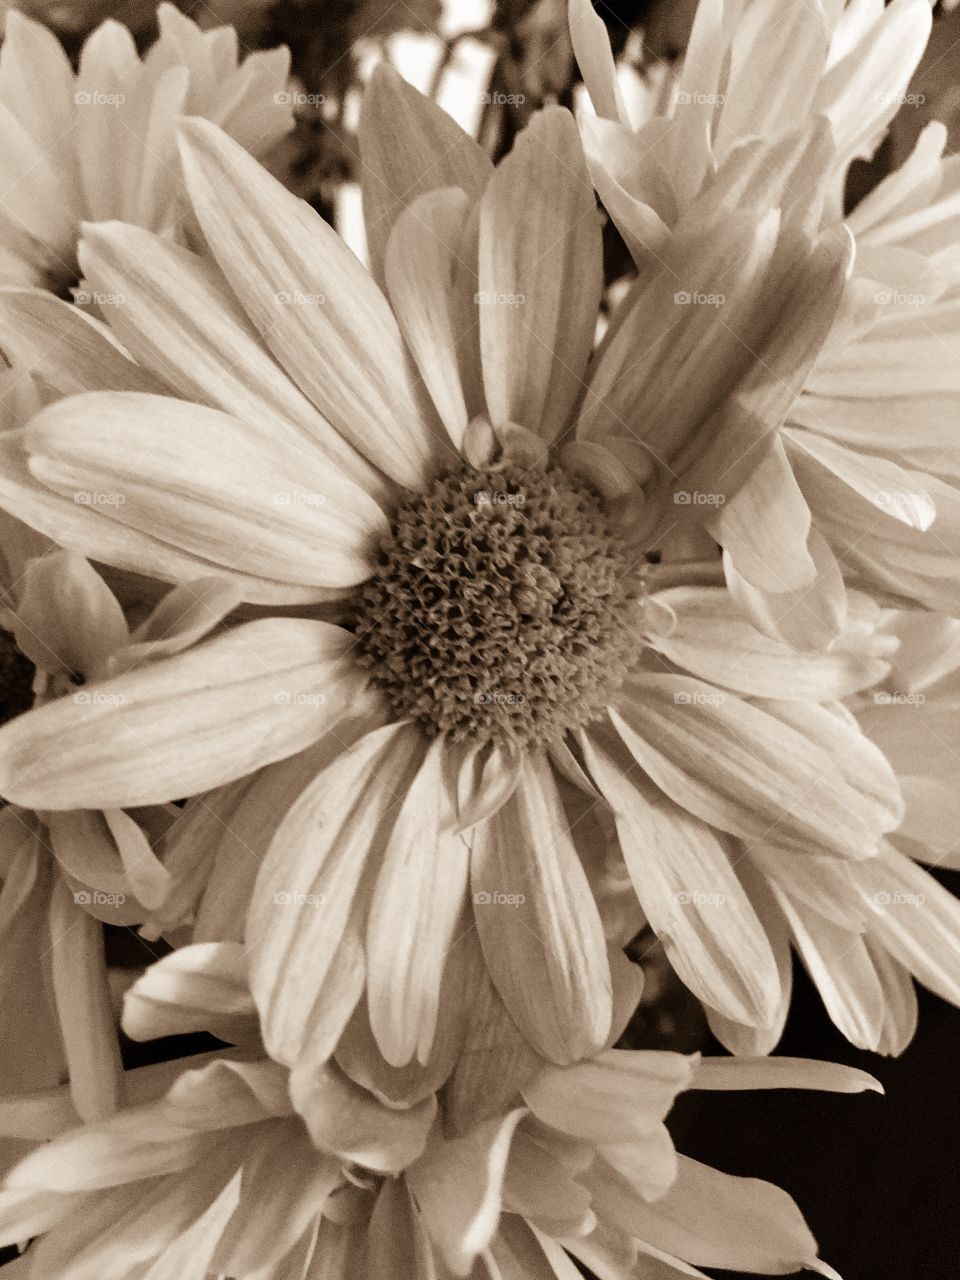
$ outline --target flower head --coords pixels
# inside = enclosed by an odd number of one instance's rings
[[[214,120],[254,154],[263,155],[292,127],[292,115],[285,89],[290,57],[284,49],[256,53],[239,62],[236,34],[229,26],[205,32],[170,4],[159,5],[160,37],[141,60],[129,30],[113,19],[104,23],[85,41],[76,74],[55,35],[14,9],[7,16],[0,62],[0,112],[3,140],[0,152],[4,189],[0,206],[0,283],[39,285],[64,296],[81,282],[76,255],[81,221],[119,217],[175,240],[184,239],[184,208],[176,172],[175,125],[184,111]],[[78,302],[102,304],[95,292],[81,286]]]
[[[878,1086],[863,1072],[800,1060],[711,1062],[667,1052],[617,1052],[564,1068],[540,1067],[498,1113],[462,1132],[450,1130],[443,1090],[406,1106],[387,1107],[336,1063],[289,1071],[261,1054],[239,947],[194,947],[159,962],[127,996],[126,1024],[138,1036],[204,1024],[241,1040],[241,1048],[130,1074],[131,1106],[100,1124],[71,1129],[69,1106],[55,1098],[18,1101],[0,1111],[0,1128],[54,1137],[11,1170],[0,1193],[0,1222],[7,1241],[44,1233],[28,1252],[29,1275],[54,1280],[82,1263],[108,1274],[117,1258],[136,1275],[162,1266],[183,1276],[282,1277],[292,1264],[306,1274],[311,1266],[332,1277],[354,1277],[365,1261],[370,1274],[386,1274],[404,1262],[412,1275],[498,1276],[511,1265],[526,1275],[565,1276],[571,1272],[566,1252],[624,1277],[645,1257],[685,1271],[695,1264],[781,1274],[806,1268],[835,1275],[816,1255],[816,1245],[791,1198],[771,1184],[729,1176],[676,1154],[663,1120],[680,1090],[807,1087],[854,1092]]]
[[[672,259],[631,297],[591,362],[600,286],[599,224],[572,117],[556,107],[539,115],[496,171],[443,114],[385,72],[370,89],[365,146],[371,243],[391,304],[333,233],[209,123],[195,122],[184,131],[185,173],[199,223],[222,276],[198,258],[130,226],[92,227],[80,255],[87,276],[126,296],[106,313],[115,334],[168,394],[118,391],[61,399],[40,413],[5,451],[2,502],[90,556],[168,579],[194,581],[215,567],[269,613],[170,660],[99,683],[118,706],[52,704],[14,722],[0,735],[0,779],[10,797],[46,808],[151,804],[225,785],[275,761],[308,752],[253,888],[246,933],[269,1052],[286,1064],[326,1059],[366,990],[375,1040],[390,1063],[429,1062],[441,1025],[450,944],[474,924],[481,943],[470,964],[488,970],[509,1012],[538,1054],[569,1063],[608,1044],[615,982],[594,890],[600,876],[590,820],[570,825],[578,794],[610,816],[640,903],[686,983],[734,1024],[770,1027],[782,1002],[783,975],[737,868],[736,841],[843,859],[869,858],[902,813],[895,780],[879,751],[826,703],[874,683],[886,670],[882,645],[856,625],[829,656],[795,652],[741,620],[710,562],[694,587],[647,555],[650,534],[672,510],[658,457],[685,424],[708,424],[740,395],[775,415],[782,403],[779,362],[825,328],[820,286],[840,269],[765,216],[716,219],[682,246],[702,285],[722,282],[752,344],[698,307],[663,309],[676,287]],[[93,354],[108,345],[99,330],[85,358],[51,298],[44,323],[60,328],[63,354],[94,385]],[[67,495],[93,484],[126,497],[111,511],[78,510]],[[407,118],[411,127],[392,144],[369,120]],[[636,359],[637,334],[669,337],[662,350]],[[630,433],[638,415],[659,435],[656,449]],[[289,604],[313,602],[325,619],[288,616]],[[203,753],[182,750],[192,723],[204,739]],[[6,295],[9,316],[37,305]],[[441,173],[427,141],[444,139]],[[785,310],[779,292],[786,278],[797,285]]]

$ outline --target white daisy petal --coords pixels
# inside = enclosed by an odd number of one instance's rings
[[[535,115],[489,183],[480,209],[479,294],[483,379],[493,424],[516,423],[552,442],[561,433],[581,388],[583,374],[593,342],[601,281],[601,233],[591,184],[573,117],[561,108],[548,108]]]
[[[616,68],[604,22],[588,0],[569,0],[569,24],[574,53],[584,82],[597,115],[613,121],[627,122],[627,112],[617,79]]]
[[[432,425],[423,418],[397,325],[380,291],[341,239],[308,205],[290,194],[243,150],[207,122],[195,120],[182,128],[182,152],[186,179],[196,214],[216,260],[269,349],[320,411],[357,450],[398,483],[418,488],[428,473],[441,442]]]
[[[558,1063],[570,1062],[596,1051],[606,1040],[612,1016],[611,980],[600,916],[566,821],[550,767],[544,755],[529,755],[521,765],[519,786],[506,803],[474,831],[471,876],[475,919],[488,968],[510,1014],[538,1052]],[[540,982],[532,987],[525,976],[534,971],[542,976]]]
[[[139,228],[117,222],[87,224],[79,248],[81,266],[92,287],[116,303],[103,305],[112,329],[135,356],[181,396],[204,403],[253,423],[271,423],[279,434],[286,434],[292,424],[352,479],[375,495],[383,488],[382,478],[341,436],[277,366],[215,268],[206,260]]]
[[[772,837],[829,854],[859,857],[871,856],[881,835],[897,825],[903,813],[894,775],[881,755],[856,731],[826,711],[810,717],[819,708],[802,707],[808,718],[793,728],[789,719],[800,704],[774,703],[775,715],[686,676],[638,676],[628,686],[629,700],[610,713],[612,721],[641,768],[683,808],[725,831],[749,839]],[[837,750],[847,752],[837,771]]]
[[[219,1034],[221,1038],[235,1043],[238,1031],[250,1032],[255,1026],[256,1011],[247,984],[247,969],[245,953],[239,943],[206,943],[184,947],[150,965],[125,995],[122,1023],[125,1034],[134,1039],[143,1040],[204,1030]]]
[[[647,1244],[698,1265],[715,1266],[723,1269],[780,1274],[801,1269],[816,1258],[817,1245],[791,1197],[770,1183],[727,1175],[682,1155],[678,1157],[679,1177],[669,1191],[652,1205],[636,1201],[623,1225],[639,1238],[641,1250]]]
[[[953,1004],[960,1003],[960,902],[927,872],[891,846],[884,844],[880,856],[854,875],[861,893],[876,913],[877,919],[871,919],[870,932],[891,954],[926,986]]]
[[[294,1068],[290,1076],[290,1093],[298,1112],[302,1115],[314,1144],[322,1151],[327,1151],[378,1172],[396,1174],[416,1159],[424,1149],[437,1112],[437,1103],[434,1095],[408,1109],[388,1109],[347,1078],[335,1065],[303,1063]]]
[[[65,1049],[73,1102],[80,1116],[89,1121],[97,1121],[115,1112],[121,1103],[121,1082],[122,1068],[107,979],[101,924],[77,904],[64,882],[58,879],[53,888],[50,905],[50,955],[54,997]]]
[[[464,838],[452,830],[453,820],[446,798],[442,773],[445,743],[440,737],[430,747],[417,774],[408,787],[386,847],[371,904],[367,927],[368,993],[371,1026],[384,1057],[394,1066],[403,1066],[416,1055],[421,1063],[427,1063],[434,1038],[444,964],[461,912],[468,878],[469,850]]]
[[[659,593],[653,598],[669,606],[675,613],[676,625],[668,635],[652,634],[648,643],[678,666],[709,682],[752,696],[820,701],[844,697],[880,681],[890,669],[890,663],[871,654],[838,647],[829,652],[813,651],[800,652],[753,629],[727,591],[717,588],[678,588]]]
[[[290,586],[245,572],[235,567],[228,571],[211,562],[205,561],[147,532],[123,524],[104,514],[105,505],[115,511],[118,497],[98,487],[75,489],[65,496],[40,486],[29,470],[29,456],[23,448],[23,433],[17,432],[0,433],[0,508],[56,542],[79,554],[134,573],[152,576],[163,582],[190,582],[220,573],[235,583],[243,599],[276,603],[302,602],[306,598],[326,598],[332,593],[322,588],[309,593],[302,585]],[[41,554],[48,547],[40,546],[32,554]]]
[[[583,741],[588,766],[614,813],[621,849],[637,896],[648,920],[664,944],[668,957],[682,979],[700,998],[735,1022],[765,1025],[772,1022],[780,994],[778,970],[764,930],[734,870],[728,850],[704,822],[680,809],[628,765],[607,754],[591,737]]]
[[[358,133],[360,147],[364,213],[369,253],[375,277],[382,279],[384,253],[394,224],[404,209],[424,194],[442,187],[460,187],[474,203],[479,200],[494,168],[484,149],[452,119],[447,112],[404,80],[385,59],[376,66],[364,94]]]
[[[794,942],[832,1020],[850,1042],[860,1048],[874,1050],[878,1048],[885,1016],[885,1004],[880,981],[862,937],[832,922],[811,908],[792,899],[775,885],[774,890],[792,931]]]
[[[349,587],[370,576],[375,539],[386,531],[386,519],[375,501],[293,433],[282,443],[272,425],[245,423],[222,412],[171,398],[130,393],[91,393],[50,404],[25,429],[32,473],[49,488],[111,514],[102,517],[155,535],[195,556],[200,563],[221,565],[226,573],[235,568],[290,586],[303,586],[303,599],[316,598],[316,589]]]
[[[479,319],[467,291],[453,287],[469,207],[467,194],[458,188],[446,188],[420,196],[396,220],[386,249],[385,272],[390,299],[402,331],[453,444],[459,448],[469,420],[482,404],[474,387],[469,408],[461,375],[467,372],[460,348],[471,342]],[[467,273],[475,269],[467,262]]]
[[[28,368],[62,395],[105,390],[162,392],[165,388],[152,373],[136,364],[122,351],[104,326],[79,308],[55,297],[43,290],[17,290],[0,288],[0,343],[9,359]]]
[[[425,751],[418,730],[402,724],[392,724],[368,734],[326,768],[308,785],[280,825],[257,879],[248,917],[247,940],[251,965],[251,987],[261,1015],[266,1046],[274,1059],[291,1064],[311,1055],[320,1060],[328,1058],[362,993],[364,974],[363,938],[369,901],[379,863],[383,827],[397,802],[396,797]]]
[[[690,1088],[701,1090],[810,1089],[853,1094],[868,1091],[884,1093],[881,1083],[866,1072],[847,1065],[817,1060],[785,1057],[702,1058],[696,1067]]]
[[[756,587],[740,574],[729,552],[725,551],[723,557],[725,579],[731,595],[760,633],[800,650],[819,650],[819,658],[844,631],[848,607],[847,592],[837,559],[818,530],[811,527],[805,548],[815,566],[815,576],[808,584],[793,591],[768,590]]]
[[[278,618],[248,623],[175,657],[94,685],[21,716],[0,730],[0,792],[15,802],[42,809],[111,809],[159,803],[201,792],[289,755],[321,737],[343,714],[364,683],[344,662],[353,640],[346,632],[323,622]]]

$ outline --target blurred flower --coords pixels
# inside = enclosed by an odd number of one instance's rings
[[[121,217],[171,239],[184,239],[184,208],[176,175],[175,123],[184,112],[216,120],[233,138],[256,154],[266,153],[292,126],[290,95],[285,91],[290,57],[283,48],[254,54],[239,63],[236,33],[227,26],[205,33],[168,3],[159,8],[160,37],[141,61],[130,32],[113,20],[105,23],[83,44],[78,73],[74,73],[58,40],[49,30],[14,11],[8,14],[0,59],[0,167],[4,175],[0,209],[0,282],[41,285],[63,295],[78,282],[77,243],[81,221]]]
[[[240,1041],[241,1049],[165,1066],[130,1089],[143,1100],[104,1123],[70,1129],[69,1108],[51,1097],[0,1103],[0,1128],[54,1139],[31,1153],[7,1176],[0,1198],[3,1239],[12,1242],[42,1234],[28,1252],[26,1276],[54,1280],[82,1265],[110,1276],[147,1274],[151,1266],[187,1280],[213,1274],[276,1280],[295,1271],[351,1280],[361,1274],[571,1276],[569,1253],[605,1275],[626,1278],[643,1260],[693,1275],[695,1265],[780,1274],[807,1268],[833,1278],[792,1199],[770,1183],[730,1176],[676,1153],[662,1120],[682,1089],[814,1088],[853,1093],[879,1086],[862,1071],[800,1060],[716,1062],[667,1052],[608,1052],[589,1062],[537,1069],[494,1116],[463,1131],[450,1131],[445,1099],[432,1093],[403,1107],[387,1106],[333,1062],[289,1071],[261,1054],[239,948],[190,948],[159,962],[128,996],[125,1024],[140,1036],[205,1025]]]
[[[384,70],[370,88],[362,125],[370,247],[394,308],[333,233],[215,128],[198,121],[185,131],[184,158],[196,216],[228,289],[205,263],[136,228],[91,228],[80,262],[97,289],[125,300],[105,310],[115,335],[174,395],[113,391],[58,401],[4,451],[3,505],[93,558],[164,578],[194,581],[216,568],[270,614],[156,668],[99,683],[100,696],[123,695],[119,710],[62,700],[24,717],[0,734],[0,784],[10,798],[50,809],[155,803],[221,786],[317,744],[316,769],[274,834],[254,890],[246,934],[270,1053],[286,1062],[327,1057],[366,987],[375,1039],[391,1063],[428,1059],[440,1016],[446,956],[465,919],[477,925],[485,964],[510,1013],[538,1053],[566,1063],[605,1044],[612,1019],[608,943],[593,895],[594,855],[569,825],[559,780],[607,801],[641,907],[691,990],[734,1022],[769,1026],[780,1006],[782,979],[765,933],[733,866],[731,840],[776,840],[782,855],[869,858],[902,814],[894,775],[855,725],[820,704],[874,684],[886,671],[885,650],[851,613],[831,654],[799,653],[752,630],[723,590],[643,564],[649,527],[723,493],[692,490],[667,508],[654,463],[622,430],[634,416],[678,433],[749,388],[759,410],[781,401],[780,362],[830,322],[818,263],[807,281],[806,246],[765,231],[750,272],[740,262],[759,234],[751,215],[696,223],[681,247],[689,279],[708,294],[719,288],[753,335],[748,344],[709,306],[675,304],[675,262],[629,298],[588,371],[601,284],[598,218],[572,118],[557,107],[540,114],[499,169],[436,107]],[[63,385],[65,363],[94,386],[107,338],[63,329],[64,303],[6,294],[4,335],[25,362],[40,355]],[[123,491],[122,506],[79,510],[68,495],[89,487]],[[668,325],[670,345],[638,361],[635,338]],[[330,622],[282,616],[292,604],[321,603]]]

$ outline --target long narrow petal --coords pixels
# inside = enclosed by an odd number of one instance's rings
[[[261,1015],[265,1041],[272,1057],[291,1065],[315,1049],[319,1060],[329,1057],[361,994],[364,971],[363,938],[373,881],[406,783],[424,750],[418,730],[402,724],[392,724],[368,734],[318,775],[297,800],[278,830],[257,879],[247,924],[251,987]],[[328,988],[344,985],[344,964],[359,977],[349,981],[330,1009]]]
[[[465,352],[477,344],[476,330],[479,323],[473,299],[457,284],[476,270],[473,264],[461,260],[461,246],[469,208],[467,194],[458,188],[444,188],[418,197],[396,220],[387,246],[385,272],[390,299],[404,336],[443,423],[454,445],[460,448],[469,419],[482,408],[476,388],[465,389],[464,375],[470,376]]]
[[[106,512],[102,517],[152,534],[207,563],[306,588],[304,598],[309,600],[312,588],[353,586],[370,576],[375,540],[387,530],[384,514],[373,499],[292,431],[283,440],[274,424],[244,422],[222,412],[169,397],[113,392],[68,398],[45,408],[27,427],[25,441],[31,455],[31,471],[43,484],[67,497]]]
[[[736,1022],[764,1025],[772,1021],[777,1006],[780,986],[776,963],[764,930],[733,868],[727,848],[703,821],[683,811],[631,768],[629,757],[621,750],[619,760],[590,739],[584,744],[588,766],[614,813],[621,849],[636,893],[649,922],[663,942],[669,959],[685,983],[705,1002]]]
[[[479,295],[483,379],[493,424],[515,422],[551,441],[559,435],[583,386],[583,375],[593,342],[602,280],[600,227],[591,184],[573,117],[561,108],[548,108],[537,114],[519,137],[507,159],[500,164],[484,195],[480,218]]]
[[[879,836],[895,827],[903,814],[894,777],[882,756],[849,724],[817,707],[794,727],[789,719],[798,703],[771,704],[774,714],[687,676],[639,676],[629,685],[629,700],[610,716],[638,764],[677,804],[723,830],[747,839],[779,839],[830,854],[863,857],[873,854]],[[842,745],[848,757],[839,770],[833,752]],[[857,777],[851,761],[855,758],[862,776]]]
[[[884,1092],[881,1083],[866,1072],[843,1064],[807,1059],[784,1057],[731,1057],[727,1058],[702,1058],[696,1067],[690,1088],[702,1090],[807,1089],[854,1094],[867,1091]]]
[[[745,618],[728,592],[720,588],[678,588],[656,594],[655,600],[671,607],[677,623],[667,635],[651,634],[649,644],[676,664],[708,682],[751,696],[820,701],[845,697],[879,682],[889,670],[890,663],[870,652],[837,646],[828,652],[814,650],[802,652],[757,631]]]
[[[0,344],[10,360],[28,368],[62,395],[71,395],[86,391],[105,390],[159,392],[165,389],[154,374],[138,365],[121,351],[104,327],[79,308],[56,298],[45,290],[14,290],[0,289]]]
[[[444,187],[460,187],[473,203],[479,200],[494,168],[483,148],[458,125],[446,111],[401,78],[385,59],[378,64],[364,92],[358,135],[360,145],[364,211],[369,255],[375,276],[382,278],[384,254],[394,224],[404,209],[426,193]]]
[[[145,230],[119,222],[87,224],[78,251],[86,278],[106,297],[118,300],[103,307],[112,329],[140,362],[158,373],[177,394],[222,410],[247,421],[272,423],[278,434],[285,434],[292,423],[344,472],[369,490],[379,482],[378,473],[352,448],[278,367],[214,267],[204,259]],[[294,306],[293,297],[277,306]],[[102,382],[86,389],[103,389]]]
[[[605,24],[588,0],[569,0],[568,19],[575,57],[585,85],[598,116],[628,124],[626,109],[617,79],[616,67]]]
[[[422,1064],[428,1061],[436,1027],[443,970],[463,903],[468,876],[469,850],[464,838],[452,830],[453,817],[446,799],[443,777],[444,740],[439,738],[430,746],[421,768],[407,790],[385,850],[367,922],[368,994],[371,1027],[384,1056],[393,1066],[402,1066],[416,1055]]]
[[[185,653],[85,688],[19,717],[0,730],[0,793],[19,804],[44,809],[114,809],[162,803],[217,786],[298,751],[321,737],[340,717],[364,684],[350,669],[348,655],[353,639],[338,627],[315,621],[277,617],[244,624]]]
[[[76,904],[65,884],[59,878],[53,888],[50,906],[50,935],[53,990],[70,1073],[71,1095],[78,1112],[86,1121],[97,1121],[115,1112],[120,1104],[122,1066],[107,977],[101,924]]]
[[[270,350],[298,385],[337,430],[368,459],[397,482],[418,488],[429,471],[440,441],[422,415],[397,325],[382,294],[344,242],[306,203],[295,198],[238,146],[208,122],[196,119],[183,127],[182,151],[185,175],[196,215],[218,264]]]
[[[509,800],[474,833],[472,881],[476,923],[487,965],[508,1010],[536,1050],[555,1062],[568,1063],[596,1051],[606,1041],[612,1015],[611,982],[601,919],[561,806],[560,795],[545,756],[530,756],[522,762],[520,784]],[[524,975],[535,972],[541,975],[541,981],[532,987]]]
[[[817,1245],[791,1197],[774,1185],[755,1179],[735,1178],[680,1155],[678,1177],[672,1188],[653,1204],[636,1203],[616,1216],[640,1239],[642,1249],[645,1243],[696,1265],[715,1266],[728,1270],[781,1274],[801,1269],[816,1256]]]

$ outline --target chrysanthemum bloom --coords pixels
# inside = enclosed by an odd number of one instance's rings
[[[769,944],[730,859],[730,839],[776,839],[785,856],[869,857],[901,815],[895,777],[853,723],[817,704],[869,685],[885,672],[884,656],[856,629],[829,655],[796,654],[745,625],[721,588],[690,589],[661,600],[672,570],[644,573],[645,503],[624,497],[647,455],[621,434],[623,405],[644,420],[690,426],[748,387],[759,411],[784,395],[780,374],[823,328],[820,288],[836,271],[764,216],[710,220],[683,242],[690,269],[729,296],[726,322],[704,329],[705,308],[687,308],[668,355],[651,368],[627,341],[609,340],[587,369],[601,286],[599,224],[574,122],[559,108],[541,113],[497,172],[447,117],[385,75],[365,127],[368,191],[382,162],[401,166],[368,210],[374,254],[393,307],[332,231],[214,127],[198,121],[185,130],[186,183],[217,268],[130,226],[93,228],[80,254],[85,275],[124,303],[105,309],[116,337],[179,397],[117,392],[64,399],[44,410],[3,452],[2,504],[90,557],[175,581],[223,571],[248,599],[270,609],[325,601],[329,622],[276,616],[239,627],[229,667],[207,646],[101,684],[98,702],[50,704],[7,727],[0,739],[0,789],[13,800],[47,809],[130,806],[201,793],[317,744],[324,759],[277,832],[255,890],[247,935],[270,1054],[287,1063],[327,1056],[366,986],[374,1033],[388,1061],[430,1054],[446,954],[465,909],[507,1008],[538,1053],[568,1063],[603,1045],[610,1027],[611,982],[585,824],[571,824],[560,780],[610,808],[641,904],[689,986],[736,1023],[768,1025],[778,1008],[780,980]],[[62,325],[65,303],[6,295],[4,309],[53,375],[91,386],[102,358],[122,358],[92,326]],[[674,267],[629,299],[618,332],[660,325]],[[122,505],[78,507],[71,495],[89,487],[125,495]],[[690,635],[712,625],[709,653]],[[438,176],[464,185],[429,191]]]
[[[806,1268],[833,1277],[791,1198],[770,1183],[730,1176],[676,1153],[663,1121],[677,1094],[685,1089],[818,1088],[854,1093],[878,1085],[863,1072],[803,1060],[712,1061],[665,1052],[608,1051],[588,1062],[540,1069],[497,1115],[464,1130],[451,1129],[443,1091],[404,1107],[387,1107],[334,1062],[290,1071],[261,1054],[239,948],[188,948],[153,967],[129,995],[125,1025],[138,1036],[206,1025],[246,1047],[195,1063],[185,1061],[170,1088],[162,1089],[172,1064],[162,1067],[153,1097],[100,1124],[71,1129],[69,1107],[54,1095],[12,1100],[0,1107],[0,1128],[53,1141],[30,1154],[9,1174],[0,1193],[0,1238],[13,1243],[43,1233],[27,1253],[26,1277],[49,1280],[86,1273],[126,1280],[173,1274],[180,1280],[224,1274],[238,1280],[279,1280],[283,1277],[431,1276],[518,1277],[567,1280],[577,1274],[565,1250],[611,1280],[626,1280],[647,1265],[664,1275],[701,1275],[699,1265],[782,1275]],[[143,1099],[151,1082],[132,1090]]]
[[[152,807],[130,815],[121,808],[98,811],[77,808],[39,813],[9,804],[0,811],[0,965],[3,1001],[51,1032],[40,1068],[61,1063],[60,1039],[76,1107],[85,1118],[98,1118],[115,1110],[121,1098],[120,1059],[104,957],[101,923],[136,924],[169,894],[169,878],[152,848],[176,814]],[[236,603],[236,592],[216,581],[173,590],[132,632],[104,580],[81,557],[51,548],[29,560],[7,588],[8,604],[0,612],[4,719],[58,698],[86,703],[100,696],[93,691],[104,675],[146,665],[163,654],[176,653],[213,630]],[[4,1085],[26,1069],[32,1044],[7,1041],[3,1062]],[[78,494],[78,501],[109,500],[109,494]]]
[[[177,117],[186,112],[211,119],[254,154],[263,155],[293,126],[292,111],[286,89],[290,56],[285,48],[255,53],[239,62],[236,32],[226,26],[205,33],[169,3],[159,7],[160,37],[141,61],[129,30],[115,21],[104,22],[85,42],[75,74],[58,39],[43,26],[14,11],[8,13],[0,60],[0,283],[39,285],[62,294],[78,283],[77,246],[80,223],[86,219],[120,218],[173,239],[182,238],[184,209],[177,174],[175,135]]]
[[[897,110],[930,34],[931,18],[929,0],[897,0],[887,7],[878,2],[851,4],[836,0],[812,7],[801,0],[703,0],[698,7],[685,58],[665,113],[633,123],[619,92],[607,31],[588,0],[570,0],[569,15],[575,55],[597,116],[581,120],[589,166],[599,194],[640,263],[660,250],[689,202],[729,163],[748,164],[759,147],[798,141],[809,119],[821,116],[834,143],[822,176],[834,220],[842,218],[843,183],[852,159],[872,155]]]
[[[796,383],[797,401],[784,409],[780,432],[753,421],[750,404],[737,406],[726,452],[710,456],[709,440],[683,440],[665,450],[656,431],[639,424],[637,432],[677,470],[685,450],[697,458],[700,487],[727,494],[722,508],[697,512],[724,551],[728,583],[757,626],[803,647],[831,643],[843,617],[843,577],[953,612],[960,601],[953,565],[960,546],[960,506],[951,433],[957,391],[955,267],[957,220],[949,201],[955,182],[950,161],[940,170],[944,131],[933,125],[909,164],[889,178],[841,226],[843,185],[851,158],[871,153],[896,108],[929,32],[929,6],[920,0],[873,6],[752,5],[741,13],[723,13],[723,5],[702,4],[670,116],[651,120],[635,133],[623,118],[605,37],[586,0],[570,12],[584,75],[600,118],[582,120],[594,183],[644,271],[661,257],[691,199],[704,187],[735,209],[750,201],[781,204],[799,226],[822,224],[821,240],[836,245],[853,233],[857,247],[842,306],[823,347]],[[679,273],[684,299],[697,286]],[[638,350],[648,353],[651,335],[643,335]]]

